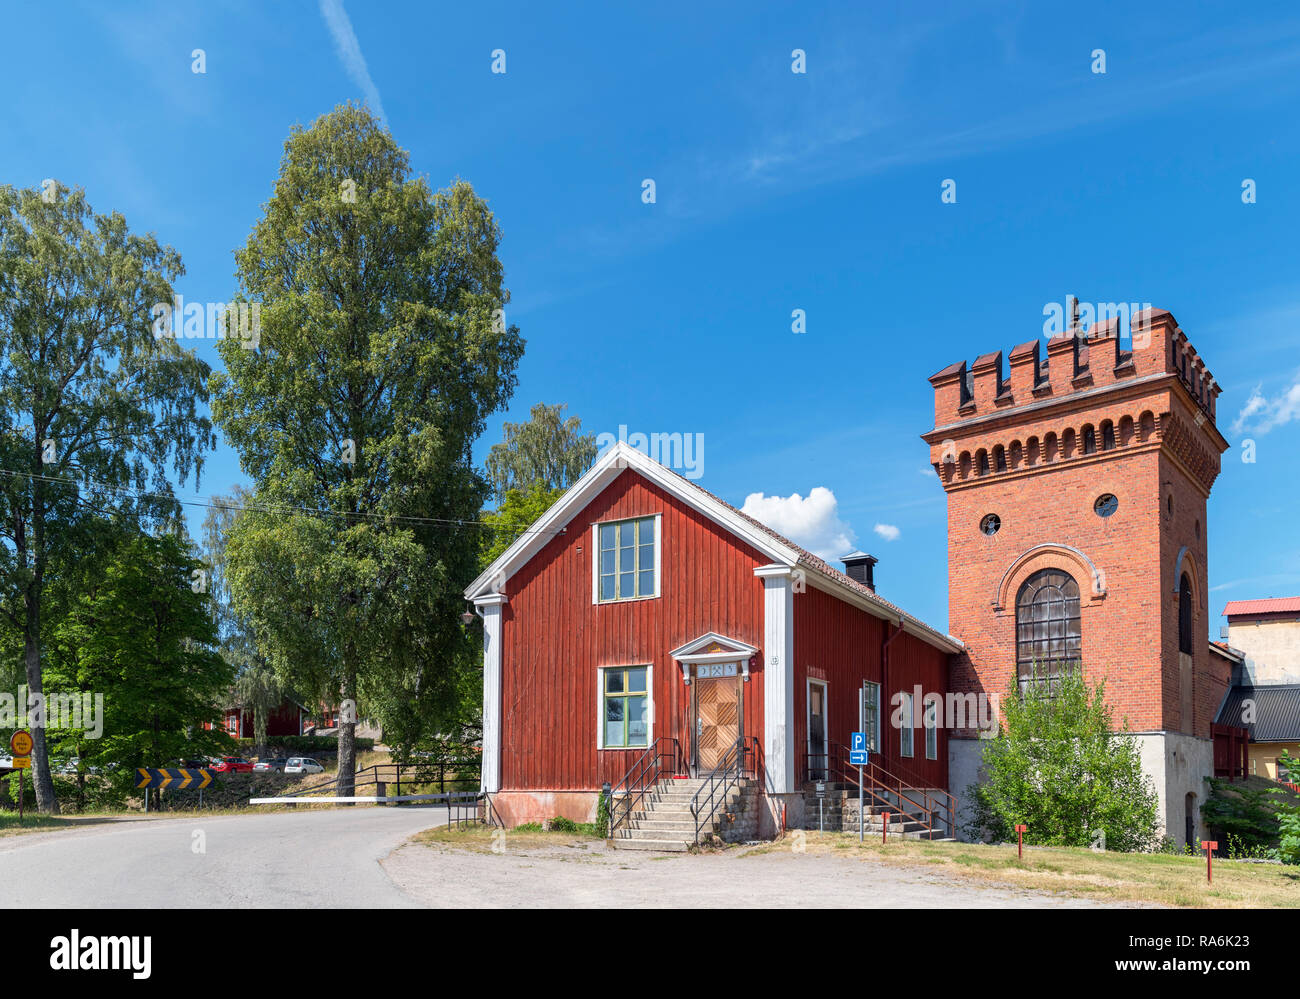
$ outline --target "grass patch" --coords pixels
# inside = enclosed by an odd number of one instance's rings
[[[564,847],[587,849],[593,844],[593,837],[584,833],[557,829],[544,830],[540,823],[527,823],[508,830],[481,824],[442,826],[422,831],[412,838],[413,842],[436,847],[449,847],[482,853],[500,853],[509,854],[534,849]],[[581,830],[584,824],[572,823]]]
[[[803,832],[803,844],[805,853],[854,857],[896,865],[940,869],[958,878],[986,884],[1090,897],[1099,900],[1200,908],[1275,907],[1300,908],[1300,866],[1249,864],[1214,858],[1214,883],[1207,883],[1205,858],[1155,854],[1098,853],[1086,848],[1027,848],[1023,860],[1018,859],[1015,845],[983,845],[896,840],[883,846],[877,841],[859,844],[855,834]],[[749,849],[748,856],[791,850],[793,839],[788,833],[784,840]]]
[[[0,812],[0,836],[6,836],[53,829],[70,827],[76,823],[64,817],[27,813],[20,823],[18,812]]]

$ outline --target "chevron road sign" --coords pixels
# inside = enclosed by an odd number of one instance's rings
[[[205,769],[162,768],[137,768],[135,789],[204,789],[212,783],[212,771]]]

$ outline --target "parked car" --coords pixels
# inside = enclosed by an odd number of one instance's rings
[[[298,757],[288,759],[283,772],[289,774],[315,774],[324,772],[324,767],[315,759]]]
[[[284,758],[277,758],[273,759],[258,760],[253,766],[253,772],[278,772],[283,773],[288,761]]]
[[[0,770],[9,770],[13,768],[13,757],[9,755],[0,756]]]
[[[254,765],[246,759],[237,757],[225,756],[210,767],[214,772],[227,773],[251,773]]]

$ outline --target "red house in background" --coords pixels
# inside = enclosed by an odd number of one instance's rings
[[[268,715],[267,724],[267,737],[297,736],[303,734],[304,725],[307,721],[304,707],[292,699],[285,697],[277,708]],[[255,738],[253,710],[249,708],[227,707],[223,713],[225,731],[235,738]]]
[[[947,738],[939,713],[946,690],[949,659],[962,643],[907,614],[875,593],[871,556],[846,555],[844,573],[631,447],[621,442],[608,450],[552,508],[465,591],[484,621],[483,784],[507,826],[558,816],[591,822],[602,785],[632,787],[653,769],[655,778],[704,778],[736,764],[738,743],[758,780],[758,835],[802,824],[807,784],[846,762],[850,732],[867,731],[873,760],[914,788],[947,790]]]

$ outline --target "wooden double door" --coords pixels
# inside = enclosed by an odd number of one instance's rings
[[[698,773],[708,773],[720,767],[729,751],[735,746],[741,735],[743,712],[743,682],[739,676],[708,678],[697,676],[692,685],[694,722],[693,759]]]

